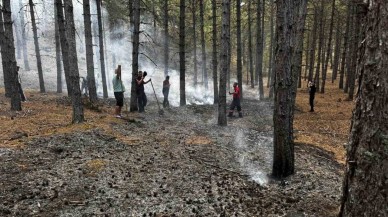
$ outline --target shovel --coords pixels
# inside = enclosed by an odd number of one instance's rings
[[[151,85],[156,99],[159,110],[159,115],[163,115],[164,113],[164,112],[161,108],[159,104],[159,103],[155,90],[151,79]]]

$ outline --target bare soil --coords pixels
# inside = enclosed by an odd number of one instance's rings
[[[24,103],[22,112],[9,112],[9,103],[7,99],[0,97],[0,114],[1,128],[0,141],[0,216],[337,216],[342,184],[344,150],[343,145],[346,141],[352,102],[339,101],[335,86],[328,86],[328,94],[317,96],[317,113],[308,113],[307,91],[301,90],[298,94],[295,122],[295,161],[296,173],[282,181],[270,178],[272,159],[272,101],[259,101],[251,97],[243,101],[244,118],[229,118],[227,127],[217,127],[217,107],[212,105],[191,105],[183,107],[165,109],[163,117],[159,115],[156,103],[149,95],[150,102],[144,114],[124,113],[124,119],[114,118],[112,113],[114,106],[113,100],[102,101],[99,110],[86,109],[85,114],[87,122],[76,125],[71,124],[71,109],[69,99],[61,95],[27,92],[28,102]]]

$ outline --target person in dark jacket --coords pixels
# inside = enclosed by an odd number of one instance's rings
[[[169,107],[169,103],[168,98],[170,86],[171,85],[169,81],[170,76],[166,76],[166,78],[163,82],[163,87],[162,92],[164,97],[163,106],[164,108]]]
[[[141,113],[145,111],[145,107],[147,103],[147,98],[144,89],[144,84],[146,84],[152,80],[150,79],[145,82],[144,79],[147,75],[147,73],[145,70],[144,73],[141,71],[139,71],[138,76],[136,80],[137,90],[136,88],[137,93],[137,97],[138,103],[139,112]]]
[[[314,100],[316,91],[316,87],[314,82],[310,81],[309,82],[308,86],[309,88],[309,100],[310,108],[310,112],[314,112]]]

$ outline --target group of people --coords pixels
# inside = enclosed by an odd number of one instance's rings
[[[125,87],[122,81],[121,76],[121,65],[118,65],[118,67],[115,71],[116,76],[112,79],[114,94],[116,100],[116,104],[115,115],[117,118],[121,118],[121,111],[124,104],[124,97]],[[152,81],[149,79],[145,82],[145,77],[147,76],[147,72],[139,71],[136,80],[136,90],[138,110],[140,114],[141,113],[145,112],[145,108],[147,104],[147,97],[144,89],[144,85]],[[169,76],[166,76],[166,78],[163,82],[163,87],[162,91],[164,96],[163,107],[169,107],[169,103],[168,99],[169,91],[170,87]]]

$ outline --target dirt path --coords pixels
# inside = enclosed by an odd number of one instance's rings
[[[30,105],[25,105],[28,115],[16,114],[11,124],[35,120],[39,117],[47,120],[51,125],[42,125],[39,133],[33,126],[23,125],[7,131],[2,136],[8,140],[0,151],[0,216],[183,216],[277,216],[281,215],[296,216],[335,216],[339,202],[342,166],[338,164],[332,154],[320,148],[308,145],[297,144],[295,148],[296,152],[296,175],[282,181],[271,180],[266,176],[271,172],[272,147],[272,103],[267,101],[247,100],[243,104],[245,117],[228,119],[228,127],[217,127],[215,107],[209,105],[167,109],[164,116],[159,116],[156,104],[151,101],[145,114],[129,113],[126,120],[116,119],[107,114],[112,108],[107,101],[101,113],[88,111],[88,122],[79,126],[68,125],[68,116],[59,112],[68,109],[66,98],[30,96]],[[21,132],[29,135],[12,140],[8,138],[16,132],[16,128]],[[7,113],[2,115],[4,122],[11,121]],[[37,108],[42,109],[46,101],[48,109],[38,113]],[[16,144],[23,143],[22,148],[11,148]]]

